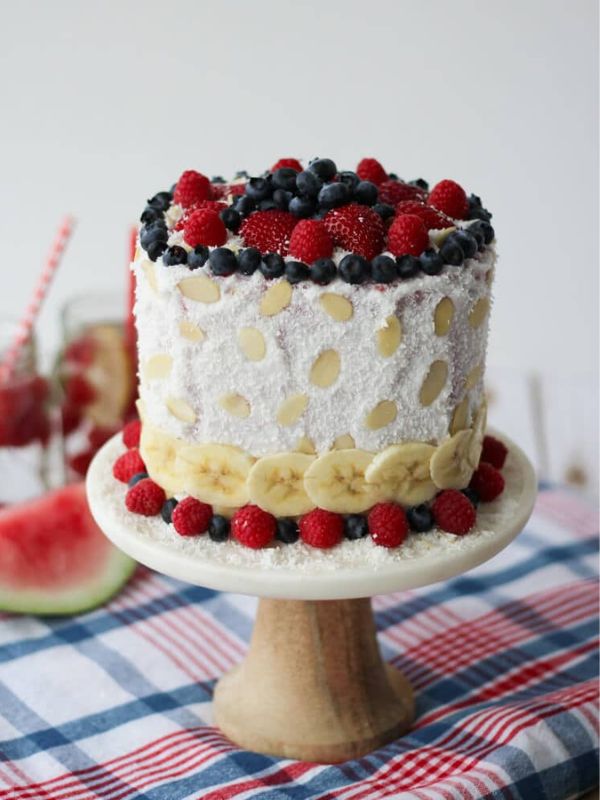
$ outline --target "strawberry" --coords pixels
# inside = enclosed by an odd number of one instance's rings
[[[221,211],[227,207],[226,203],[212,199],[201,201],[187,208],[184,213],[173,228],[178,231],[183,230],[193,213],[199,210],[210,210],[218,214]]]
[[[296,217],[286,211],[274,210],[253,212],[241,226],[240,233],[246,245],[257,248],[261,253],[277,253],[282,256],[288,255],[289,249],[290,237],[298,221]]]
[[[359,163],[356,169],[356,172],[360,179],[364,181],[366,180],[378,185],[386,181],[388,177],[386,172],[380,162],[373,158],[363,158]]]
[[[205,176],[193,170],[188,170],[183,173],[177,182],[173,197],[174,202],[184,207],[188,207],[200,201],[208,199],[211,195],[211,185],[209,179]]]
[[[457,219],[466,219],[469,212],[469,206],[468,199],[464,190],[460,185],[453,181],[447,179],[441,181],[434,186],[429,195],[428,199],[428,203],[450,217]]]
[[[363,205],[353,203],[348,205],[341,206],[328,212],[323,221],[335,244],[347,250],[362,256],[367,259],[371,259],[381,252],[384,239],[384,226],[380,216],[370,208]]]
[[[212,246],[221,246],[227,241],[227,231],[224,224],[216,212],[210,209],[200,209],[193,212],[186,222],[184,228],[184,241],[193,248],[199,245]]]
[[[333,241],[325,225],[321,220],[303,219],[297,223],[291,235],[288,254],[310,265],[318,259],[331,257],[333,250]]]
[[[451,489],[440,492],[431,506],[436,524],[441,530],[458,535],[462,535],[468,533],[474,525],[476,520],[476,512],[474,506],[466,496],[458,490]]]
[[[429,245],[429,237],[424,223],[419,216],[412,214],[404,214],[395,218],[388,232],[388,249],[396,256],[408,255],[419,256]]]
[[[379,187],[378,202],[393,206],[394,207],[400,202],[408,200],[423,200],[426,194],[420,188],[395,179],[391,179],[383,182]]]
[[[278,169],[283,168],[288,168],[296,170],[298,172],[302,172],[303,168],[301,164],[297,159],[293,158],[281,158],[271,167],[270,172],[273,173]]]
[[[399,202],[396,208],[396,215],[407,214],[413,214],[421,218],[428,230],[435,229],[443,229],[453,226],[453,222],[449,217],[424,203],[414,200],[408,200]]]

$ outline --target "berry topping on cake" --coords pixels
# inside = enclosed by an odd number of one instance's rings
[[[192,497],[187,497],[181,500],[173,510],[171,520],[177,533],[183,536],[193,536],[205,533],[209,526],[213,512],[211,506]]]
[[[407,214],[412,214],[421,218],[428,230],[435,229],[442,229],[452,227],[454,223],[449,217],[430,206],[422,202],[415,200],[405,200],[397,204],[395,211],[396,215]]]
[[[276,533],[276,518],[256,505],[247,505],[236,512],[231,521],[231,534],[235,540],[248,547],[255,549],[259,549],[271,543]]]
[[[369,531],[367,519],[363,515],[357,514],[350,514],[345,518],[344,527],[344,534],[346,539],[353,541],[366,537]]]
[[[294,228],[289,242],[289,254],[295,258],[309,264],[321,258],[329,258],[333,251],[333,241],[323,221],[319,220],[303,219],[298,222]]]
[[[241,226],[240,233],[246,245],[257,249],[263,253],[277,253],[282,256],[288,255],[290,238],[298,220],[290,213],[278,210],[270,210],[268,211],[259,211],[250,215]]]
[[[219,542],[227,541],[230,533],[230,523],[228,519],[221,515],[214,515],[209,523],[208,532],[209,537],[212,541]]]
[[[122,430],[122,440],[125,446],[129,449],[138,447],[141,433],[141,424],[140,420],[132,420],[125,425]]]
[[[363,158],[359,163],[356,169],[356,173],[362,181],[369,181],[373,183],[377,186],[387,180],[388,176],[385,170],[379,161],[374,158]]]
[[[198,245],[215,246],[220,246],[226,243],[227,237],[227,231],[224,224],[217,213],[210,209],[200,209],[193,212],[185,223],[184,230],[184,239],[187,244],[192,247],[197,247]]]
[[[324,223],[335,244],[344,249],[368,259],[372,259],[382,251],[384,237],[384,226],[380,216],[371,208],[360,204],[352,203],[332,210],[325,216]]]
[[[398,547],[404,540],[408,532],[408,524],[405,512],[402,507],[393,503],[379,503],[372,508],[368,515],[368,525],[371,536],[373,540],[377,545],[390,548]]]
[[[483,447],[481,455],[481,461],[489,463],[497,469],[502,469],[506,460],[508,450],[504,443],[490,435],[485,435],[483,442]]]
[[[173,512],[178,504],[177,499],[173,498],[169,498],[164,502],[160,512],[163,520],[166,524],[171,524],[172,520],[172,516]]]
[[[407,255],[419,256],[429,245],[429,239],[427,229],[423,221],[420,217],[413,214],[403,214],[396,217],[392,223],[388,232],[388,248],[394,255],[399,256]]]
[[[173,197],[174,202],[186,208],[211,197],[211,185],[209,179],[202,174],[193,170],[187,170],[180,177],[176,185]]]
[[[327,549],[335,546],[343,539],[344,523],[342,516],[332,512],[317,508],[304,515],[299,522],[300,537],[303,542],[313,547],[323,549]]]
[[[137,473],[146,471],[145,465],[137,449],[130,449],[117,458],[113,466],[113,476],[121,482],[126,483]]]
[[[428,532],[433,528],[434,524],[433,514],[431,508],[426,504],[423,504],[408,508],[406,512],[408,523],[412,531],[419,532]]]
[[[476,520],[476,512],[474,507],[467,497],[460,491],[454,489],[450,489],[441,492],[435,499],[432,505],[432,510],[437,526],[444,531],[458,535],[467,534],[473,527]]]
[[[298,524],[292,519],[285,518],[277,520],[276,539],[286,544],[292,544],[299,540],[299,531]]]
[[[155,516],[160,513],[166,498],[164,490],[149,478],[140,481],[129,489],[125,497],[125,503],[126,507],[130,512],[146,516]]]
[[[415,200],[424,200],[425,194],[420,188],[398,180],[385,180],[379,187],[378,199],[380,203],[388,204],[395,207],[401,202]]]
[[[270,172],[273,173],[278,169],[283,168],[289,168],[294,170],[297,172],[301,172],[303,168],[299,161],[294,158],[281,158],[271,167]]]
[[[490,502],[500,496],[504,490],[505,482],[501,472],[489,463],[482,461],[472,476],[469,486],[476,491],[482,502]]]
[[[447,179],[441,181],[434,186],[429,195],[428,199],[428,203],[447,215],[455,219],[466,219],[469,213],[469,203],[465,192],[460,185],[453,181]]]

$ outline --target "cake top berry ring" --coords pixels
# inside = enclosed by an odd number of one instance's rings
[[[310,281],[325,286],[337,280],[350,284],[388,284],[468,266],[470,261],[477,261],[495,238],[490,213],[475,194],[468,196],[459,184],[446,178],[430,188],[422,178],[408,182],[389,172],[374,158],[362,158],[355,171],[340,170],[332,159],[318,158],[310,161],[305,169],[297,159],[286,158],[278,160],[269,170],[254,178],[240,171],[230,183],[219,177],[209,178],[193,169],[185,171],[170,191],[160,191],[149,199],[141,217],[140,246],[147,258],[166,267],[183,266],[191,271],[202,270],[223,278],[237,273],[248,276],[258,271],[267,281],[283,277],[291,284]]]

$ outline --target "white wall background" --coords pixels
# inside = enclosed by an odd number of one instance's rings
[[[374,155],[403,177],[455,178],[492,208],[501,252],[489,363],[573,374],[590,373],[596,361],[597,331],[597,63],[597,4],[594,0],[451,0],[271,0],[195,2],[191,0],[4,1],[0,36],[0,212],[2,283],[0,314],[15,314],[25,305],[45,250],[62,213],[72,211],[80,223],[41,320],[43,345],[48,351],[57,340],[57,306],[74,293],[124,284],[127,226],[138,217],[146,197],[171,183],[185,167],[227,175],[239,168],[260,171],[280,156],[330,155],[345,167],[354,167],[361,156]]]

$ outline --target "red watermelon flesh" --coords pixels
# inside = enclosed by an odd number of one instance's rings
[[[49,493],[37,499],[0,510],[0,609],[19,613],[52,614],[76,613],[99,605],[115,593],[126,581],[133,572],[135,562],[115,548],[104,535],[91,516],[87,503],[84,484],[79,483]]]

